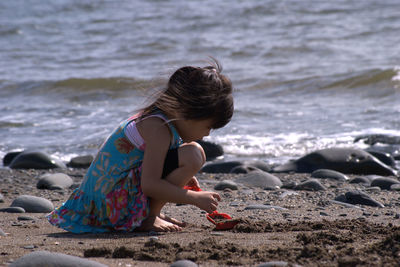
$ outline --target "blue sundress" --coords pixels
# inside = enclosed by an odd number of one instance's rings
[[[66,202],[46,216],[49,222],[54,225],[74,233],[96,233],[120,230],[125,231],[131,231],[140,226],[143,220],[146,219],[149,213],[149,202],[147,197],[143,193],[141,187],[141,168],[144,152],[144,147],[135,147],[126,137],[124,131],[128,124],[132,121],[138,118],[140,114],[137,114],[122,122],[107,139],[103,144],[88,170],[79,188],[75,189]],[[164,114],[159,111],[152,115],[162,118],[168,125],[173,136],[173,142],[171,142],[170,149],[178,148],[183,142],[175,128],[168,120]]]

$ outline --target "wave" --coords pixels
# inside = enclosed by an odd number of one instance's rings
[[[303,95],[316,94],[320,93],[325,94],[352,94],[356,93],[366,97],[385,97],[395,95],[400,93],[400,68],[396,67],[389,69],[371,69],[363,71],[327,75],[323,76],[308,76],[296,79],[284,80],[279,81],[268,79],[260,80],[256,82],[252,81],[243,86],[240,91],[249,92],[249,91],[262,93],[262,96],[268,97],[289,96],[293,93]]]
[[[353,75],[352,74],[348,75],[348,74],[343,77],[338,77],[338,80],[323,87],[322,89],[336,88],[341,87],[348,88],[352,89],[353,88],[365,87],[382,83],[391,83],[396,82],[396,77],[400,76],[398,68],[381,70],[378,69],[370,70],[360,73]]]
[[[143,91],[161,87],[165,82],[165,81],[154,79],[148,80],[144,80],[122,77],[114,77],[110,78],[72,78],[56,81],[34,81],[14,82],[6,80],[0,80],[0,95],[4,96],[17,94],[32,95],[62,95],[87,94],[99,92],[112,95],[117,97],[133,90],[136,91]]]

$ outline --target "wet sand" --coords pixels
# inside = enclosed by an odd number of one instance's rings
[[[200,209],[186,205],[169,204],[163,209],[166,215],[185,221],[189,224],[183,231],[174,233],[140,233],[72,234],[49,224],[42,213],[0,213],[0,228],[7,234],[0,237],[0,265],[5,265],[30,252],[43,250],[87,258],[111,266],[167,266],[180,259],[187,259],[195,262],[201,266],[256,266],[262,263],[273,261],[284,261],[290,265],[317,266],[400,266],[400,195],[398,191],[381,190],[334,180],[319,179],[327,191],[310,191],[281,189],[269,190],[239,186],[239,190],[230,190],[218,191],[222,198],[218,210],[231,215],[233,219],[241,220],[231,231],[216,231]],[[59,190],[45,190],[36,188],[36,184],[41,174],[60,171],[16,170],[0,169],[0,192],[4,197],[4,202],[0,204],[0,208],[8,207],[17,196],[25,194],[43,197],[52,201],[55,207],[67,199],[73,189]],[[384,204],[384,208],[357,205],[352,207],[331,202],[335,197],[350,190],[360,189],[376,200]],[[215,184],[222,180],[239,178],[240,174],[198,174],[198,179],[203,190],[213,190]],[[275,174],[284,184],[295,181],[299,183],[310,178],[310,174]],[[61,170],[72,177],[76,183],[80,182],[86,170],[82,169],[68,170]],[[268,209],[249,209],[249,205],[262,204],[270,205]],[[22,216],[28,216],[31,220],[24,220]],[[351,179],[357,176],[348,175]]]

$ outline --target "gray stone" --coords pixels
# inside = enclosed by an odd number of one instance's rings
[[[395,184],[400,184],[400,182],[397,180],[391,178],[387,178],[383,177],[382,178],[378,178],[374,179],[371,183],[371,186],[377,186],[381,188],[382,189],[390,190],[392,185]]]
[[[314,179],[309,179],[297,185],[294,189],[297,190],[317,191],[325,191],[326,189],[318,180]]]
[[[311,173],[311,177],[318,178],[335,179],[333,180],[345,181],[349,179],[347,176],[342,173],[333,170],[325,169],[318,169]]]
[[[378,207],[382,208],[385,206],[383,204],[373,199],[368,195],[360,191],[349,191],[344,194],[340,195],[334,199],[338,201],[355,205],[355,204],[359,204],[369,206]]]
[[[66,168],[65,164],[59,160],[43,152],[39,151],[25,151],[20,153],[14,158],[8,166],[12,169],[47,169],[62,168]]]
[[[44,266],[49,267],[74,267],[78,266],[83,267],[106,267],[108,266],[97,262],[74,256],[66,255],[66,254],[50,252],[46,251],[36,251],[25,255],[16,260],[8,266],[13,267],[40,267]]]
[[[370,185],[371,181],[366,177],[356,177],[352,179],[348,182],[351,183],[360,183],[366,185]]]
[[[242,162],[238,161],[229,161],[227,162],[221,162],[209,163],[204,166],[201,170],[201,172],[210,173],[230,173],[233,168],[238,166],[242,165]]]
[[[390,189],[396,191],[400,191],[400,184],[396,184],[398,183],[391,185]]]
[[[51,174],[53,173],[48,173],[46,174],[42,175],[37,184],[37,188],[40,189],[52,189],[50,190],[58,189],[62,189],[69,188],[73,183],[73,181],[71,177],[66,174],[62,173],[57,173]]]
[[[175,262],[170,265],[170,267],[195,267],[199,266],[195,263],[189,260],[179,260]]]
[[[86,155],[84,156],[80,156],[72,158],[68,164],[67,162],[67,166],[73,168],[88,168],[91,164],[94,158],[92,155]]]
[[[282,186],[282,184],[281,180],[277,177],[273,175],[266,172],[260,171],[255,171],[250,173],[236,179],[235,181],[250,187],[258,187],[263,189],[268,188],[274,188],[272,189],[278,188]]]
[[[0,203],[3,203],[4,201],[4,197],[0,192]]]
[[[374,174],[388,176],[397,176],[398,171],[383,163],[367,152],[362,150],[350,148],[329,148],[315,151],[294,161],[289,162],[280,166],[274,167],[273,172],[287,172],[310,173],[318,169],[329,169],[348,174]]]
[[[51,212],[54,208],[52,202],[44,198],[40,197],[33,196],[27,195],[22,195],[18,197],[12,202],[11,207],[22,207],[26,212],[39,213],[46,213]]]
[[[8,208],[4,208],[0,209],[0,212],[15,213],[25,213],[25,210],[21,207],[6,207]]]
[[[230,172],[233,173],[249,173],[253,171],[262,171],[269,172],[271,169],[270,165],[262,161],[245,161],[240,165],[238,166],[233,168]]]
[[[238,186],[234,181],[230,180],[224,180],[215,185],[214,189],[217,190],[223,190],[227,188],[231,189],[232,190],[238,190]]]
[[[35,218],[28,216],[20,216],[16,219],[18,220],[23,221],[35,220]]]

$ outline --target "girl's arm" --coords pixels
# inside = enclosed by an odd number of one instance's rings
[[[220,197],[217,193],[204,191],[198,192],[183,189],[161,178],[165,158],[170,145],[172,136],[165,122],[158,118],[148,118],[148,119],[141,121],[138,127],[141,134],[145,141],[146,145],[142,166],[141,186],[145,195],[149,197],[163,200],[169,202],[195,205],[208,212],[216,210]]]

